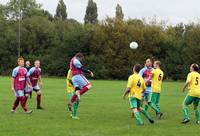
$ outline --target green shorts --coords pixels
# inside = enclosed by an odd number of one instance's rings
[[[147,102],[151,102],[155,104],[158,104],[160,99],[160,93],[151,92],[149,97],[149,101]]]
[[[198,107],[198,106],[200,99],[200,98],[187,95],[184,100],[183,105],[186,105],[187,106],[193,103],[194,107]]]
[[[129,101],[131,108],[137,108],[141,107],[141,100],[138,99],[133,97],[131,97],[130,96]]]

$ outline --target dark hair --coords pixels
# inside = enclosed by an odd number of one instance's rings
[[[157,60],[156,59],[155,63],[160,66],[161,66],[161,62]]]
[[[153,59],[149,57],[149,59],[148,57],[145,61],[145,64],[147,60],[150,60],[153,64]]]
[[[139,72],[141,69],[141,65],[139,64],[135,64],[134,67],[134,71],[138,73],[139,73]]]
[[[199,67],[198,64],[194,63],[193,65],[192,63],[192,69],[193,67],[194,71],[198,72],[199,71]]]
[[[85,56],[83,54],[79,52],[79,53],[76,54],[75,57],[82,58]]]

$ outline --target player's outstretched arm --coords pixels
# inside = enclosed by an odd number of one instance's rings
[[[125,98],[128,94],[130,92],[130,88],[127,88],[124,93],[123,95],[123,99],[125,99]]]
[[[39,77],[40,87],[44,86],[43,85],[43,83],[41,75]]]

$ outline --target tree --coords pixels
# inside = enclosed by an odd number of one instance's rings
[[[13,19],[16,20],[19,16],[19,14],[22,18],[23,20],[27,14],[29,14],[30,11],[40,9],[41,6],[38,4],[37,4],[35,0],[10,0],[7,4],[7,11],[6,9],[7,13],[6,14],[9,19]]]
[[[116,9],[116,19],[123,20],[124,18],[124,16],[122,8],[119,4],[117,4]]]
[[[62,20],[66,20],[67,19],[67,15],[66,6],[63,0],[60,0],[57,6],[56,11],[55,18],[61,19]]]
[[[98,15],[97,10],[97,6],[95,2],[92,1],[94,0],[89,0],[88,3],[86,10],[86,13],[84,18],[85,24],[91,23],[92,24],[96,23],[98,20],[97,19]]]

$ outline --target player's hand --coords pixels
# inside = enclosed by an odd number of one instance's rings
[[[93,77],[94,77],[94,76],[93,72],[90,72],[90,76]]]
[[[44,86],[43,85],[43,82],[40,82],[40,87]]]
[[[14,93],[15,90],[14,87],[11,87],[11,89]]]

